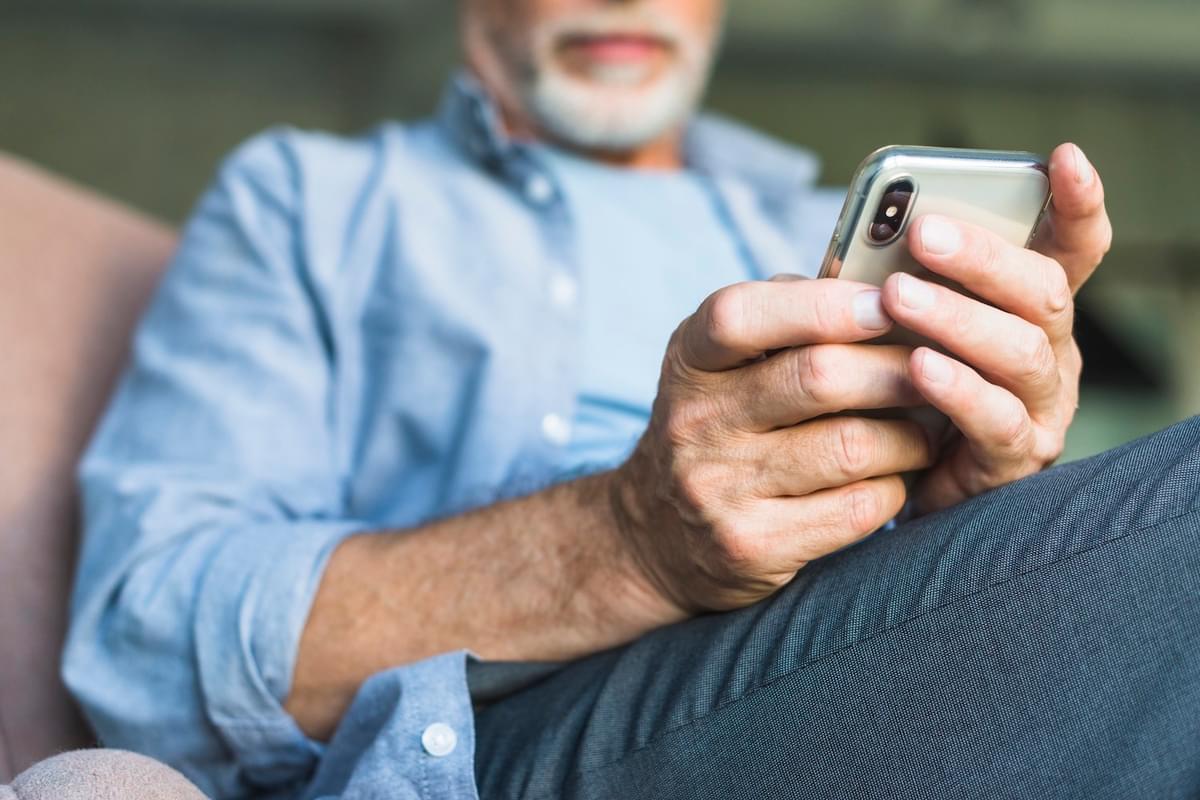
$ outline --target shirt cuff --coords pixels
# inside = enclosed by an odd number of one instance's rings
[[[472,800],[478,797],[475,781],[475,743],[474,714],[467,686],[466,651],[455,651],[381,673],[364,683],[326,752],[317,775],[304,794],[305,799],[333,797],[376,797],[383,786],[391,800],[424,800],[435,799]]]
[[[279,786],[308,776],[322,748],[306,737],[282,705],[288,694],[300,640],[321,577],[335,548],[350,535],[370,529],[366,523],[346,521],[268,523],[225,536],[200,578],[193,637],[205,711],[236,758],[243,777],[254,785]]]

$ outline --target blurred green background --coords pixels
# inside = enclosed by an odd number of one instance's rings
[[[1188,0],[733,0],[730,30],[709,105],[819,152],[825,165],[824,183],[843,185],[865,153],[890,142],[1048,151],[1061,140],[1076,140],[1091,156],[1105,178],[1117,238],[1113,253],[1081,297],[1080,339],[1088,362],[1081,412],[1069,443],[1068,458],[1095,452],[1200,411],[1200,76],[1200,3]],[[0,7],[0,147],[170,220],[182,220],[221,156],[246,137],[277,122],[352,133],[386,117],[409,118],[429,113],[458,56],[451,0],[4,0]]]

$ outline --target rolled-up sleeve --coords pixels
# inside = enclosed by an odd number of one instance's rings
[[[180,249],[137,335],[131,365],[80,469],[86,526],[63,674],[105,744],[133,748],[177,765],[218,798],[286,788],[310,774],[318,752],[283,710],[299,640],[325,563],[339,542],[367,525],[345,517],[334,404],[335,348],[318,291],[306,277],[298,172],[284,131],[254,139],[226,162],[185,232]]]

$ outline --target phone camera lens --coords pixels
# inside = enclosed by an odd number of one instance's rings
[[[914,186],[911,180],[903,179],[895,182],[888,186],[880,202],[868,231],[870,240],[876,245],[885,245],[895,240],[899,235],[907,218],[914,192]]]
[[[897,231],[890,223],[873,223],[870,228],[870,236],[872,240],[877,243],[884,243],[889,241],[895,237]]]

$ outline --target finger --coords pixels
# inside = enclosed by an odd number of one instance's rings
[[[1023,403],[1009,391],[990,383],[968,366],[928,348],[920,348],[912,354],[914,383],[931,405],[946,415],[962,434],[973,461],[980,468],[975,470],[959,469],[945,471],[941,478],[945,485],[934,487],[934,491],[941,494],[949,493],[964,499],[1027,474],[1031,463],[1036,460],[1037,436],[1033,423]]]
[[[890,276],[884,287],[885,306],[900,325],[939,344],[1000,383],[1033,409],[1047,414],[1056,407],[1062,382],[1057,355],[1045,331],[1021,318],[938,285],[920,279],[906,273]]]
[[[864,341],[878,336],[889,329],[892,323],[883,312],[878,288],[848,280],[823,280],[746,282],[721,289],[709,297],[695,314],[687,319],[676,334],[681,358],[687,366],[706,371],[720,371],[740,366],[774,349],[818,343]]]
[[[1065,271],[1058,262],[1044,255],[1013,245],[987,229],[940,216],[925,216],[915,221],[909,245],[913,256],[931,271],[956,282],[981,299],[1043,328],[1055,344],[1070,340],[1073,331],[1074,311],[1073,295]]]
[[[1034,249],[1059,262],[1066,271],[1070,286],[1076,292],[1101,262],[1111,247],[1113,230],[1106,210],[1103,185],[1099,175],[1079,147],[1073,144],[1064,144],[1055,149],[1048,164],[1053,197],[1049,211],[1034,242]]]
[[[723,374],[715,391],[723,393],[731,425],[752,432],[764,432],[794,425],[800,422],[840,411],[912,406],[924,403],[908,378],[910,347],[875,345],[815,345],[807,347],[786,349],[766,359]]]
[[[744,445],[740,456],[750,467],[748,473],[752,475],[750,490],[757,496],[765,498],[808,495],[823,490],[848,485],[865,479],[914,471],[932,466],[935,456],[934,449],[920,426],[909,420],[883,420],[841,415],[755,437]]]
[[[761,513],[766,515],[765,531],[760,538],[773,563],[780,564],[780,574],[796,571],[808,563],[866,538],[896,517],[904,506],[907,495],[903,479],[896,475],[866,480],[799,498],[783,498],[765,502]]]

